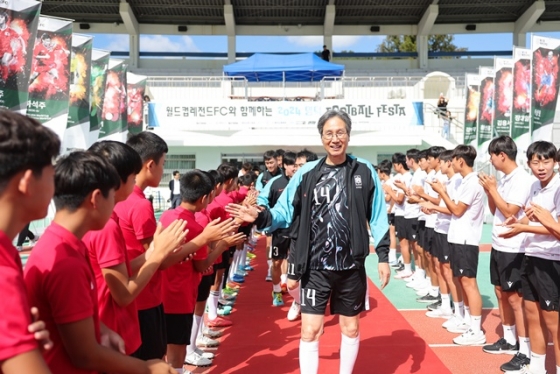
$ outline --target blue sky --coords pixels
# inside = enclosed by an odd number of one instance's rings
[[[155,35],[141,35],[140,50],[156,52],[166,51],[189,52],[227,52],[227,36],[177,36]],[[237,36],[237,52],[308,52],[321,50],[323,42],[322,36],[301,36],[293,37],[279,36],[275,37],[253,36]],[[472,51],[512,50],[512,34],[461,34],[455,36],[454,43],[459,47],[464,47]],[[332,50],[338,52],[345,50],[351,50],[355,52],[374,52],[385,36],[334,36]],[[114,51],[128,51],[128,35],[95,34],[94,47]],[[551,33],[538,33],[537,35],[560,38],[560,31]],[[530,45],[530,35],[528,34],[528,45]]]

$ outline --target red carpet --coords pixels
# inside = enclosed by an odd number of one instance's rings
[[[299,372],[298,353],[300,330],[300,321],[290,322],[286,319],[287,312],[291,304],[291,296],[284,296],[286,304],[283,308],[273,307],[271,295],[272,287],[271,282],[265,282],[266,264],[264,241],[260,240],[257,252],[258,257],[254,262],[255,271],[251,272],[241,290],[231,318],[235,325],[226,329],[212,367],[192,369],[194,373],[253,373],[282,374]],[[354,373],[451,373],[447,368],[378,289],[370,282],[370,302],[371,310],[363,314],[360,321],[361,345]],[[320,341],[320,373],[339,373],[339,359],[340,330],[335,316],[328,316],[325,320],[325,332]]]

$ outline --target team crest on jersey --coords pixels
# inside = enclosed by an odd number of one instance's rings
[[[356,175],[354,176],[355,186],[356,188],[361,189],[362,187],[362,179],[360,175]]]

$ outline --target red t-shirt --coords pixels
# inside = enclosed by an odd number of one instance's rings
[[[0,298],[2,301],[2,316],[0,319],[0,362],[23,353],[28,352],[38,347],[37,343],[32,334],[28,332],[28,327],[31,323],[31,317],[30,306],[24,283],[21,260],[19,254],[9,238],[0,230]]]
[[[119,223],[123,236],[128,254],[129,259],[133,259],[145,253],[141,240],[153,237],[157,227],[152,204],[146,199],[142,190],[137,186],[135,186],[132,193],[126,200],[121,202],[116,205],[114,210],[119,219]],[[160,271],[156,271],[152,278],[136,299],[136,305],[139,311],[153,308],[158,306],[162,303],[161,290],[161,282],[162,276]]]
[[[209,213],[207,209],[204,209],[200,211],[195,213],[195,219],[196,221],[203,229],[213,220]],[[214,263],[214,264],[218,264],[222,262],[222,257],[220,254]],[[204,275],[209,275],[213,273],[213,270],[209,272]],[[208,252],[210,250],[207,250],[207,254]]]
[[[241,203],[247,196],[249,189],[247,186],[240,186],[238,190],[230,192],[229,195],[232,198],[235,203]]]
[[[193,261],[198,260],[204,260],[207,256],[207,247],[203,246],[197,250],[191,260],[181,262],[170,267],[164,271],[163,282],[163,296],[164,310],[166,314],[186,314],[193,313],[197,298],[198,288],[202,275],[194,269]],[[188,221],[186,227],[189,231],[186,238],[187,242],[198,236],[204,229],[196,222],[194,213],[179,206],[172,210],[165,211],[161,216],[160,221],[164,227],[169,226],[174,220],[181,219]]]
[[[89,232],[84,236],[83,241],[87,248],[91,266],[95,276],[97,287],[97,296],[99,308],[99,316],[101,321],[108,327],[117,333],[124,339],[127,356],[133,353],[141,346],[141,339],[137,308],[135,300],[125,307],[119,306],[112,296],[109,288],[102,274],[102,269],[113,267],[124,263],[126,265],[128,277],[132,275],[125,244],[118,222],[118,218],[115,212],[113,212],[110,219],[102,230]]]
[[[97,292],[94,275],[89,263],[87,249],[82,241],[67,230],[56,223],[52,223],[45,231],[35,246],[27,262],[24,272],[24,278],[27,289],[30,305],[38,307],[40,317],[46,324],[47,329],[53,342],[53,348],[43,353],[45,360],[53,373],[62,374],[91,374],[96,372],[78,369],[74,366],[64,347],[57,325],[73,323],[89,318],[93,319],[97,343],[100,341],[100,332],[97,301]]]

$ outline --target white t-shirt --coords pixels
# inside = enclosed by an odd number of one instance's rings
[[[452,215],[448,233],[448,242],[456,244],[479,246],[481,240],[484,214],[484,192],[483,188],[479,183],[478,176],[474,171],[464,177],[457,191],[457,196],[453,199],[456,204],[462,202],[468,206],[464,214],[460,217]]]
[[[388,180],[384,181],[382,181],[382,184],[385,185],[389,186],[391,189],[396,191],[396,187],[394,185],[393,180],[393,176],[390,176]],[[388,213],[393,213],[394,207],[395,206],[391,207],[392,201],[393,200],[388,200],[390,201],[386,201],[386,209]]]
[[[560,210],[560,178],[557,173],[546,187],[542,188],[540,181],[534,182],[531,188],[530,195],[528,200],[526,206],[530,206],[530,202],[534,202],[550,212],[557,221]],[[552,234],[546,235],[526,233],[522,245],[525,250],[525,255],[530,256],[537,257],[549,260],[560,261],[560,243]],[[529,221],[529,225],[534,226],[541,226],[541,223]]]
[[[441,171],[437,171],[433,170],[427,177],[424,189],[427,194],[432,197],[436,198],[439,196],[431,187],[427,182],[436,179],[442,184],[446,185],[448,180],[447,176],[442,174]],[[437,214],[431,214],[426,216],[426,227],[435,229],[435,225],[437,217]]]
[[[528,200],[534,179],[519,166],[509,174],[502,177],[498,182],[497,187],[498,193],[506,203],[515,205],[522,208]],[[525,234],[520,234],[510,238],[499,237],[500,234],[510,230],[502,225],[506,218],[498,208],[496,209],[493,221],[492,240],[492,246],[495,250],[512,253],[523,253],[524,251],[522,244]],[[520,220],[524,215],[523,209],[519,209],[515,217]]]
[[[454,200],[457,195],[457,192],[462,182],[462,177],[459,173],[455,173],[451,178],[452,179],[447,179],[447,176],[443,175],[446,179],[446,190],[451,200]],[[448,233],[451,220],[451,215],[446,214],[438,212],[436,218],[435,231],[441,234],[447,235]],[[447,206],[446,205],[442,198],[439,205],[443,207]]]
[[[425,193],[430,194],[431,188],[431,186],[426,182],[433,180],[435,176],[435,170],[431,170],[427,175],[425,179],[424,178],[423,188]],[[418,220],[421,221],[425,221],[426,223],[426,227],[428,227],[428,220],[430,215],[423,213],[421,207],[419,207],[419,213]]]
[[[407,188],[411,185],[412,175],[409,171],[404,172],[406,173],[400,174],[396,174],[394,178],[394,181],[400,180],[401,181],[407,186]],[[394,205],[395,209],[395,216],[404,216],[406,202],[404,200],[403,203],[399,204],[395,203]],[[398,188],[394,188],[396,189],[398,195],[400,195],[405,194],[403,193],[405,192]],[[406,196],[405,199],[406,201]]]
[[[404,217],[408,219],[418,218],[420,214],[420,206],[417,204],[411,204],[405,201],[404,210]],[[427,173],[419,168],[414,172],[410,184],[407,184],[408,189],[413,185],[423,186],[427,176]]]
[[[180,184],[179,180],[175,180],[174,178],[173,187],[173,195],[179,195],[181,193],[180,190]]]

